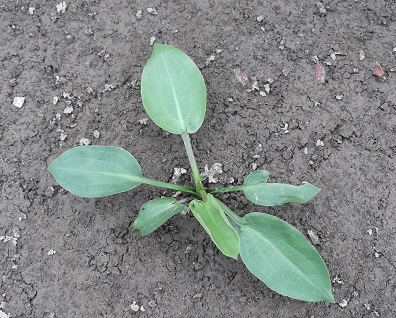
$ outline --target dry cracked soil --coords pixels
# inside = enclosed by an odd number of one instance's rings
[[[276,1],[162,1],[88,0],[84,1],[4,0],[0,2],[0,190],[0,318],[145,317],[334,317],[396,317],[396,178],[395,174],[396,130],[396,4],[394,0]],[[153,234],[144,237],[130,227],[140,206],[147,201],[170,192],[143,186],[126,193],[97,199],[85,199],[74,196],[60,188],[46,169],[50,162],[64,151],[80,144],[111,145],[123,147],[135,155],[148,177],[170,182],[175,167],[189,169],[180,137],[165,134],[146,117],[140,97],[139,79],[154,42],[174,45],[189,54],[201,70],[207,84],[208,100],[206,121],[192,139],[200,169],[220,162],[224,168],[220,180],[233,180],[238,185],[253,168],[271,171],[271,181],[299,184],[306,179],[321,188],[320,194],[308,204],[274,208],[256,207],[238,194],[223,195],[222,199],[241,214],[254,210],[273,214],[292,224],[311,239],[329,267],[336,303],[305,303],[276,294],[250,274],[240,260],[232,261],[221,254],[190,214],[174,217]],[[188,173],[181,177],[180,182],[191,183]]]

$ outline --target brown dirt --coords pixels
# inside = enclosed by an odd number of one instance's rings
[[[1,112],[0,143],[0,256],[0,317],[207,317],[396,317],[396,222],[395,131],[396,5],[394,1],[325,1],[321,7],[314,1],[148,1],[66,1],[66,12],[57,12],[56,2],[38,1],[10,1],[0,5],[0,98]],[[225,175],[240,183],[252,169],[252,164],[270,171],[273,181],[297,184],[306,179],[323,190],[310,204],[270,208],[255,207],[236,194],[222,197],[240,213],[255,210],[271,213],[287,221],[304,233],[313,229],[321,240],[317,247],[329,267],[337,304],[305,303],[277,295],[249,273],[240,260],[233,261],[222,256],[191,215],[175,217],[153,235],[142,237],[130,227],[140,206],[165,192],[144,186],[124,194],[98,199],[81,199],[63,191],[45,169],[49,163],[62,152],[78,144],[81,138],[91,138],[93,144],[121,146],[135,155],[147,176],[169,182],[174,167],[188,167],[180,137],[166,135],[150,121],[145,127],[138,120],[148,117],[143,111],[139,91],[139,77],[152,48],[149,44],[152,36],[159,42],[177,46],[191,56],[201,69],[207,83],[208,95],[207,117],[201,130],[192,137],[200,168],[220,161],[225,167]],[[235,78],[234,68],[240,68],[257,79],[259,88],[264,91],[264,84],[270,83],[270,93],[262,97],[258,91],[247,92],[253,81],[243,87]],[[313,58],[316,54],[326,71],[326,83],[316,80]],[[374,77],[371,73],[377,62],[385,69],[385,78]],[[21,109],[13,105],[14,97],[26,97]],[[134,312],[130,307],[134,302],[146,310]],[[264,146],[259,158],[254,158],[259,143]],[[158,15],[149,14],[146,7],[156,7]],[[67,106],[74,106],[72,115],[63,114]],[[101,132],[98,140],[93,137],[93,130]],[[136,10],[142,10],[142,19],[137,19]],[[359,59],[359,51],[364,51],[365,59]],[[215,60],[205,63],[213,53]],[[68,137],[60,142],[61,132]],[[55,95],[60,100],[53,105]]]

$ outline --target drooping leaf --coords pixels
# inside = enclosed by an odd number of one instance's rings
[[[158,198],[150,201],[146,203],[140,208],[138,216],[133,224],[136,229],[139,230],[142,235],[146,235],[151,233],[173,216],[177,214],[182,212],[185,207],[184,205],[177,202],[175,198]]]
[[[240,239],[240,254],[242,260],[250,271],[270,288],[279,293],[293,298],[312,302],[321,301],[334,302],[331,290],[331,284],[328,271],[322,258],[316,250],[300,232],[289,224],[276,217],[267,214],[254,212],[248,214],[243,217],[243,224],[239,233]]]
[[[141,84],[141,94],[144,107],[151,119],[161,128],[173,134],[192,133],[196,132],[200,127],[204,119],[206,108],[206,87],[201,73],[190,57],[180,50],[169,45],[159,44],[155,44],[152,55],[147,62],[142,73]]]
[[[224,255],[236,259],[239,251],[239,237],[235,230],[230,223],[220,205],[216,201],[216,200],[212,195],[208,194],[206,197],[205,201],[195,200],[191,201],[189,206],[193,214],[203,227],[216,245]]]
[[[259,170],[253,172],[246,177],[244,182],[243,189],[245,196],[252,202],[258,205],[269,206],[275,206],[293,202],[296,203],[305,203],[312,199],[320,190],[319,188],[305,181],[301,186],[295,186],[287,184],[275,183],[267,183],[269,172],[265,170]]]
[[[107,146],[80,146],[71,149],[65,152],[58,157],[47,167],[55,179],[61,186],[70,192],[81,197],[100,197],[127,191],[141,184],[140,180],[142,176],[140,165],[130,153],[119,147]]]

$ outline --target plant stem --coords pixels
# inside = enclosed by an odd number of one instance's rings
[[[191,194],[197,197],[197,193],[195,189],[181,185],[173,184],[165,182],[158,181],[153,179],[150,179],[145,177],[141,177],[140,181],[143,183],[153,186],[161,188],[169,189],[177,191],[179,191]]]
[[[246,189],[247,188],[246,185],[236,185],[238,186],[225,187],[221,188],[207,189],[207,192],[212,194],[221,193],[237,191],[242,191]]]
[[[193,151],[189,135],[187,132],[185,132],[181,134],[185,147],[189,161],[192,171],[196,187],[196,192],[200,195],[203,200],[206,196],[206,192],[201,179]]]

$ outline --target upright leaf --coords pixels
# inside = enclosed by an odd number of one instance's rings
[[[185,207],[184,205],[177,202],[175,198],[159,198],[147,202],[140,208],[138,216],[133,224],[136,229],[139,230],[142,235],[146,235],[151,233],[173,216],[177,214],[182,212]]]
[[[227,218],[223,210],[216,200],[212,195],[208,194],[205,201],[193,200],[189,206],[195,217],[200,223],[223,254],[226,256],[236,259],[239,251],[239,237]]]
[[[250,271],[261,280],[270,288],[283,295],[302,300],[315,302],[320,301],[334,302],[331,290],[331,284],[328,271],[324,262],[319,254],[303,235],[296,229],[289,224],[276,217],[266,214],[253,212],[244,216],[240,232],[240,254],[242,260]]]
[[[244,183],[243,188],[245,196],[252,202],[259,205],[268,206],[275,206],[293,202],[296,203],[305,203],[312,199],[320,190],[320,189],[305,181],[301,186],[295,186],[287,184],[273,183],[267,183],[269,172],[265,170],[259,170],[254,172],[253,172],[246,177]]]
[[[141,80],[141,94],[144,107],[151,119],[161,128],[173,134],[192,133],[196,132],[200,127],[204,119],[206,107],[206,87],[202,76],[199,70],[190,57],[180,50],[172,46],[160,44],[155,44],[152,55],[147,62],[144,68]]]
[[[142,176],[140,165],[130,153],[121,148],[110,146],[80,146],[71,149],[63,153],[50,164],[48,168],[55,179],[63,188],[76,195],[83,197],[100,197],[127,191],[141,184],[140,180]]]

